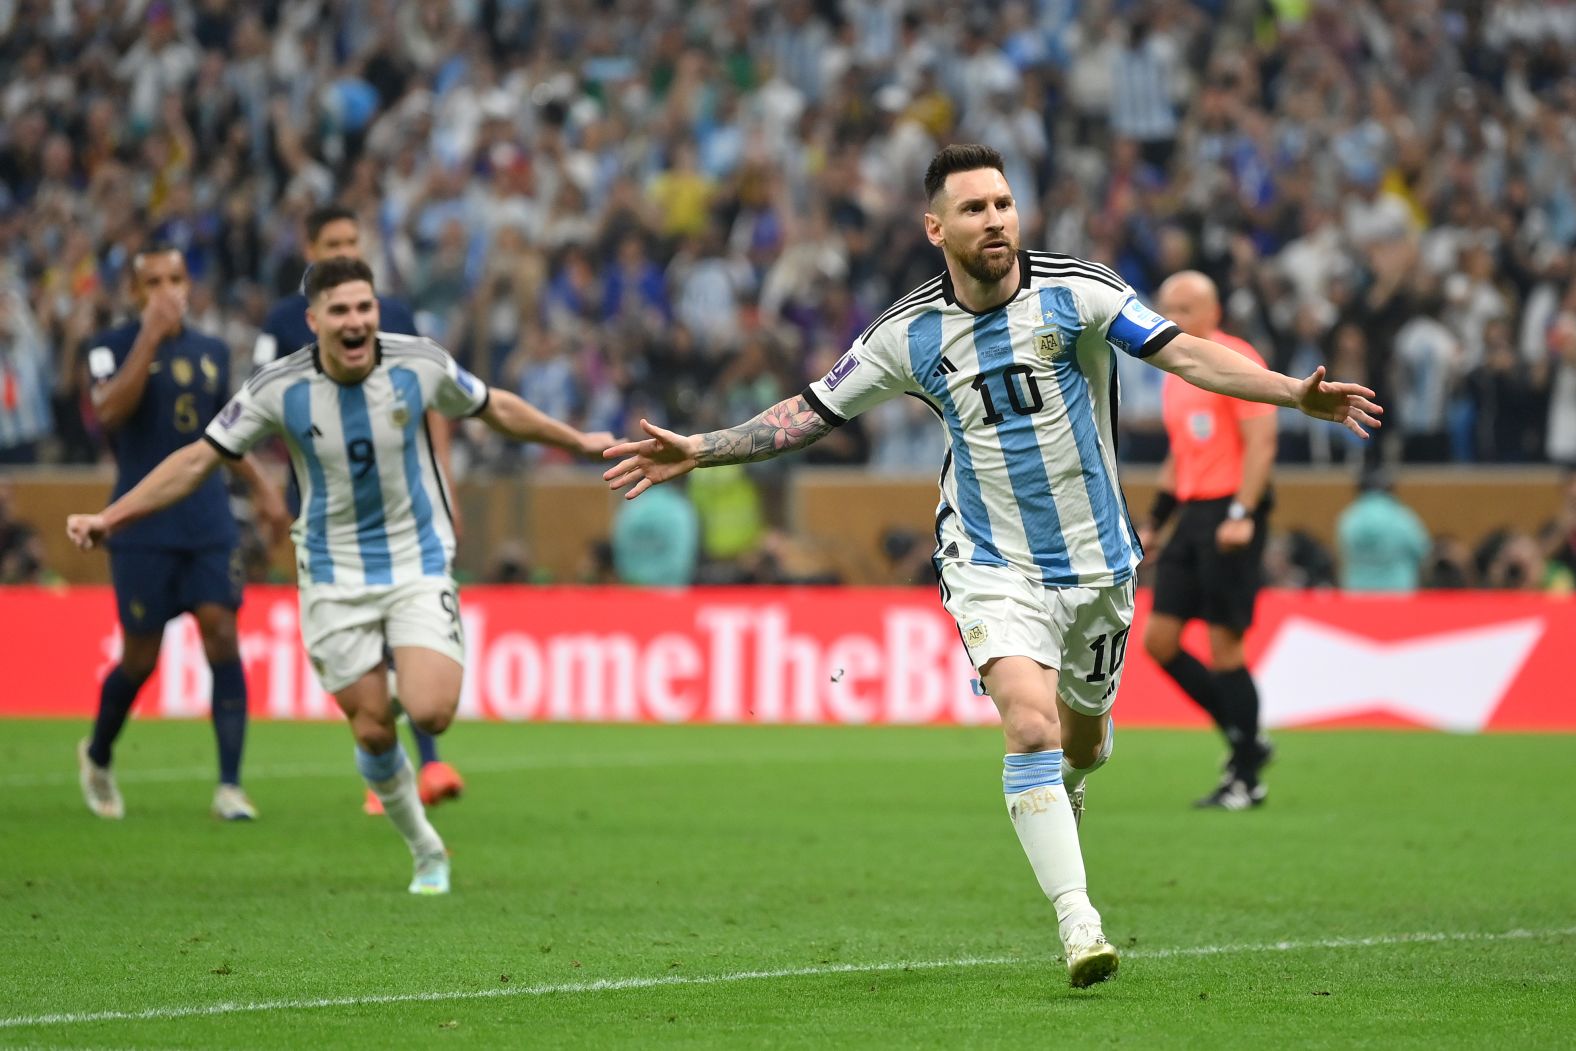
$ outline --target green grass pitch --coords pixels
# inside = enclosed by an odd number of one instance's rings
[[[75,723],[5,722],[0,731],[0,1046],[177,1048],[788,1047],[1570,1047],[1576,1028],[1576,738],[1348,732],[1283,732],[1268,806],[1250,813],[1194,812],[1188,802],[1210,787],[1220,748],[1204,733],[1120,730],[1114,762],[1091,781],[1083,835],[1093,897],[1124,957],[1117,980],[1086,992],[1067,989],[1049,906],[1039,894],[1001,805],[999,736],[993,729],[694,728],[461,724],[445,738],[446,754],[469,778],[469,794],[433,815],[454,854],[455,894],[444,900],[408,896],[409,857],[385,821],[363,816],[347,730],[339,725],[253,724],[247,784],[264,817],[254,825],[221,825],[207,817],[213,749],[205,723],[133,723],[117,755],[128,819],[105,824],[85,812],[74,779]]]

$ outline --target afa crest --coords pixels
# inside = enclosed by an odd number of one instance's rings
[[[409,423],[410,415],[408,408],[403,404],[394,407],[391,413],[391,420],[395,427],[403,428]]]
[[[1045,360],[1050,360],[1062,354],[1066,347],[1060,328],[1055,325],[1047,325],[1034,330],[1034,346],[1037,356]]]

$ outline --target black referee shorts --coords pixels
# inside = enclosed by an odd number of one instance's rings
[[[1261,563],[1266,540],[1269,500],[1262,501],[1254,515],[1255,529],[1253,541],[1245,548],[1229,553],[1222,552],[1216,542],[1216,529],[1226,518],[1232,498],[1182,502],[1178,507],[1176,528],[1160,554],[1155,577],[1153,611],[1186,620],[1197,619],[1243,633],[1252,623],[1256,597],[1261,584]]]

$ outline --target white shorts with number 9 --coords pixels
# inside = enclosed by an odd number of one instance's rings
[[[300,587],[301,632],[305,646],[323,689],[332,695],[352,684],[383,660],[384,648],[421,647],[444,654],[463,665],[465,650],[456,586],[449,577],[426,577],[407,583],[384,587],[341,589],[326,585]]]
[[[940,578],[944,606],[955,620],[975,668],[1001,656],[1025,656],[1060,672],[1058,688],[1063,701],[1074,710],[1096,717],[1111,709],[1123,670],[1134,605],[1134,581],[1103,587],[1045,587],[1011,568],[942,559]]]

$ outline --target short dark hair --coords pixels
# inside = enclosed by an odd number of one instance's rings
[[[991,168],[1004,173],[1004,160],[1000,152],[991,147],[980,144],[953,144],[944,148],[934,156],[925,173],[924,184],[927,200],[933,200],[943,187],[948,176],[955,173]]]
[[[343,284],[358,281],[364,281],[375,287],[373,272],[368,264],[362,260],[343,256],[339,256],[315,263],[308,270],[303,282],[303,290],[309,301],[314,301],[321,293]]]
[[[135,250],[132,255],[133,271],[137,269],[140,260],[149,257],[170,254],[180,255],[184,264],[185,256],[181,249],[172,243],[164,241],[149,243]]]
[[[358,217],[352,209],[340,204],[329,204],[314,209],[306,216],[305,225],[308,242],[316,241],[323,228],[330,223],[338,221],[349,221],[358,224]]]

